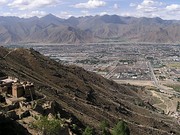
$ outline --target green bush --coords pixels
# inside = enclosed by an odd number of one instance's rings
[[[124,121],[119,121],[115,127],[113,128],[112,135],[130,135],[130,133],[129,129],[127,125]]]
[[[61,126],[61,121],[57,119],[50,119],[50,120],[46,117],[41,117],[41,118],[34,123],[33,122],[33,127],[38,130],[42,132],[43,134],[48,135],[58,135],[62,127]]]
[[[85,130],[82,135],[93,135],[93,129],[88,126],[87,126]]]
[[[104,121],[101,122],[100,126],[102,133],[102,135],[110,135],[109,128],[109,123],[108,122],[104,120]]]

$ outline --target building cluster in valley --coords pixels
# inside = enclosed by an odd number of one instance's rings
[[[40,46],[33,46],[33,48],[50,57],[65,64],[75,64],[87,70],[95,72],[109,79],[118,80],[133,80],[140,81],[142,80],[151,81],[151,75],[149,71],[149,65],[146,63],[150,62],[152,66],[155,71],[161,71],[155,74],[158,80],[163,81],[170,80],[174,82],[180,82],[180,55],[179,57],[180,52],[179,45],[159,44],[114,44],[112,43],[106,44],[98,44],[80,45],[76,46],[72,45],[62,45],[57,47],[52,45],[44,47]]]

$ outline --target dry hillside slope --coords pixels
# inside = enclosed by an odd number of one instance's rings
[[[129,85],[119,85],[112,81],[106,79],[94,73],[89,72],[79,67],[75,66],[66,66],[59,63],[44,56],[32,49],[17,49],[12,50],[0,47],[0,71],[9,75],[14,76],[22,80],[28,80],[35,83],[36,90],[46,95],[48,99],[54,100],[64,109],[68,112],[72,113],[75,116],[85,125],[88,125],[95,128],[98,135],[99,132],[99,125],[101,121],[106,120],[113,126],[120,119],[126,121],[130,129],[131,135],[170,135],[173,131],[176,135],[180,135],[180,127],[173,120],[173,119],[165,115],[158,114],[156,109],[149,104],[143,101],[138,94],[138,92],[144,89],[141,87],[137,87]]]

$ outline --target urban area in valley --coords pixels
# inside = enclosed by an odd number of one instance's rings
[[[28,45],[27,48],[31,47],[45,55],[62,63],[70,65],[74,64],[79,66],[89,71],[91,71],[101,75],[108,79],[112,79],[118,83],[128,83],[132,85],[136,85],[143,86],[146,90],[141,95],[147,103],[148,102],[158,109],[160,113],[166,114],[175,118],[180,125],[180,45],[162,44],[109,44],[101,44],[75,45]]]

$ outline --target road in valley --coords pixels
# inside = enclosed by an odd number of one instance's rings
[[[105,78],[110,79],[110,78],[113,74],[114,72],[117,68],[119,62],[114,63],[115,65],[111,71],[105,76]]]

